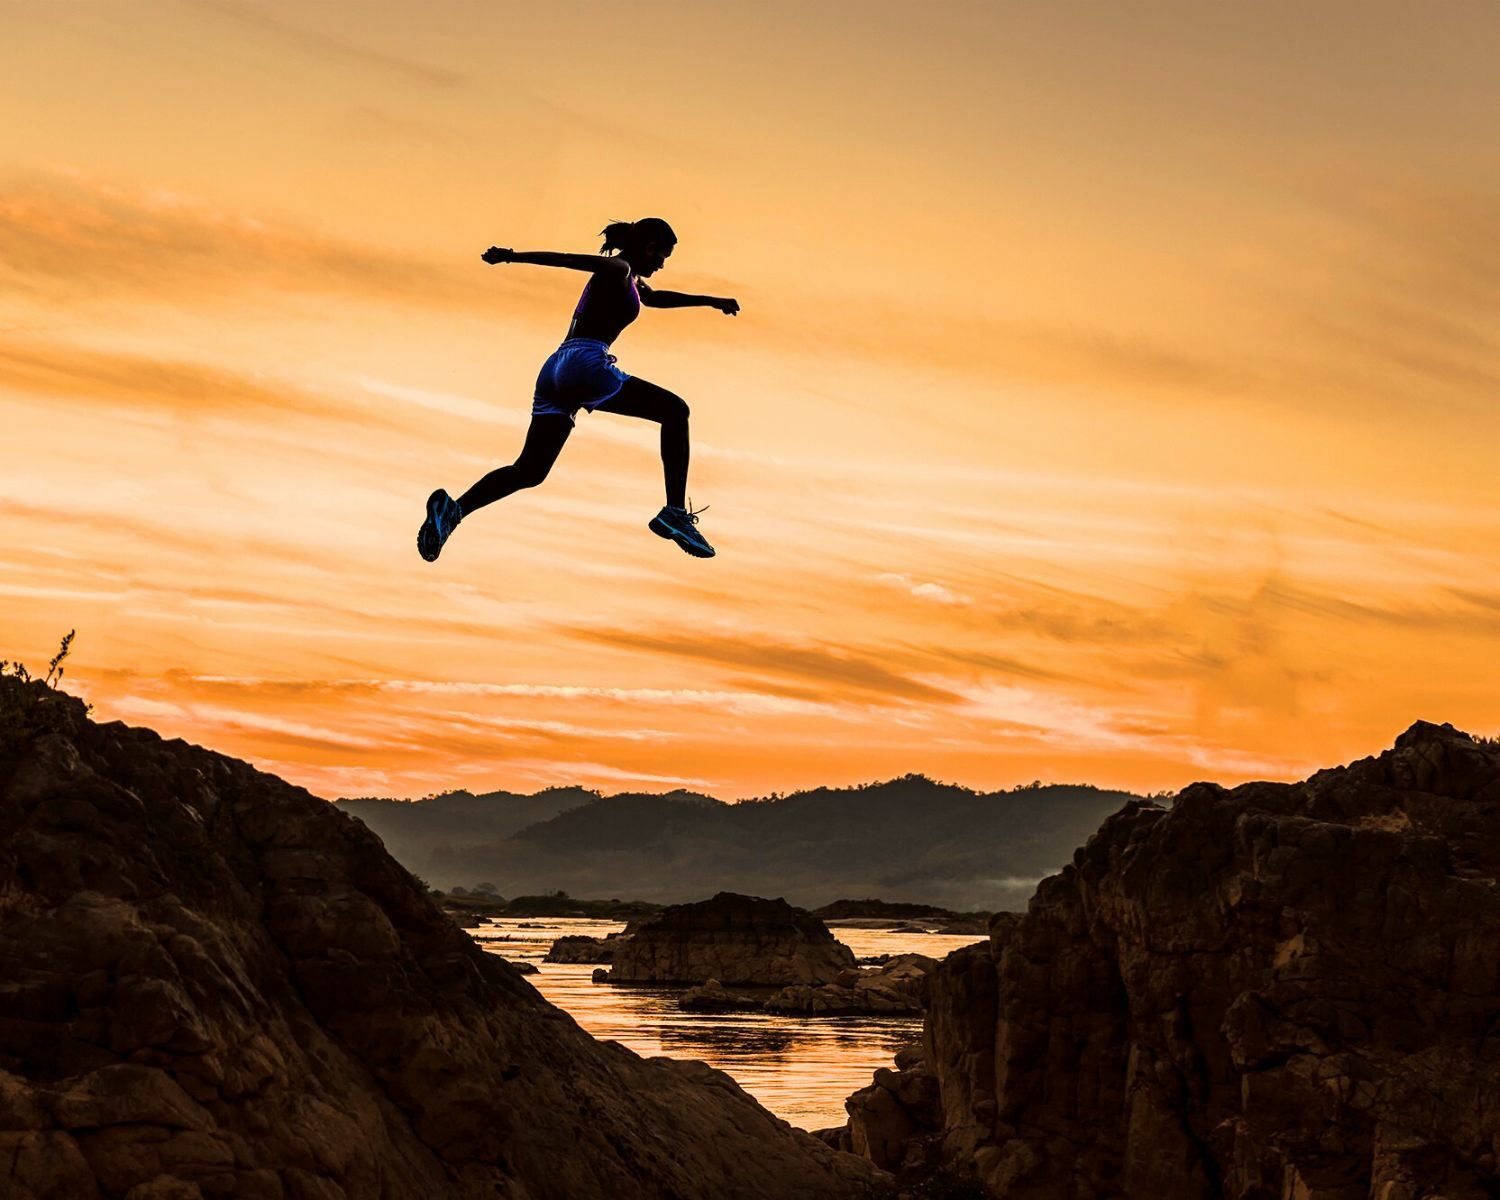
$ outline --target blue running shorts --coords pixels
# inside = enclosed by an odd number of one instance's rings
[[[575,412],[580,408],[591,411],[615,396],[630,377],[615,365],[615,356],[607,353],[607,343],[594,339],[573,338],[565,341],[544,363],[538,375],[532,413],[565,415],[576,422]]]

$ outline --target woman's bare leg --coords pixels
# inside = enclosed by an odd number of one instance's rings
[[[715,555],[715,549],[696,528],[698,516],[687,512],[685,502],[686,480],[689,462],[688,406],[680,397],[647,381],[632,377],[624,383],[619,393],[596,409],[656,421],[661,425],[661,447],[667,506],[648,523],[648,528],[662,537],[672,539],[686,552],[696,557],[709,558]]]
[[[457,500],[463,516],[525,488],[535,487],[545,480],[573,429],[572,421],[564,414],[533,414],[521,453],[512,464],[495,469],[484,476]]]
[[[667,504],[679,508],[685,508],[686,482],[690,457],[688,423],[690,408],[678,395],[645,380],[631,376],[614,397],[600,405],[596,410],[656,421],[661,425],[660,444]]]

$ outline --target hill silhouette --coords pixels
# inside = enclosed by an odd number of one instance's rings
[[[563,890],[580,897],[626,897],[678,904],[723,890],[776,897],[809,909],[851,896],[866,896],[966,910],[1020,908],[1040,878],[1058,869],[1107,816],[1137,795],[1085,785],[1036,785],[988,794],[910,774],[898,779],[850,788],[826,788],[731,804],[694,792],[595,794],[569,789],[517,798],[506,792],[456,801],[443,797],[408,803],[340,800],[339,806],[363,819],[406,866],[443,889],[490,881],[505,895]],[[544,819],[498,833],[523,807],[515,801],[550,796],[560,809]]]
[[[553,787],[528,795],[502,790],[479,794],[460,789],[412,802],[389,798],[364,797],[338,800],[338,806],[377,831],[403,862],[422,861],[436,848],[478,837],[486,841],[506,838],[529,825],[547,820],[563,811],[600,799],[600,792],[579,787]]]

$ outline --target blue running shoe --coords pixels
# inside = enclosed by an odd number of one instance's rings
[[[706,511],[708,506],[701,510],[693,511],[680,507],[667,505],[649,523],[650,530],[659,536],[675,541],[685,552],[696,557],[707,558],[715,556],[715,550],[694,527],[697,523],[699,512]]]
[[[462,519],[462,512],[457,502],[451,498],[445,490],[440,488],[431,495],[427,502],[427,516],[418,533],[417,541],[419,552],[424,560],[431,562],[437,559],[445,542]]]

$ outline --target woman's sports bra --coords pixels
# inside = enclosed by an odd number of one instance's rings
[[[571,338],[593,338],[610,344],[639,315],[641,304],[636,278],[633,272],[622,281],[617,275],[597,274],[590,277],[581,294],[567,336]]]

